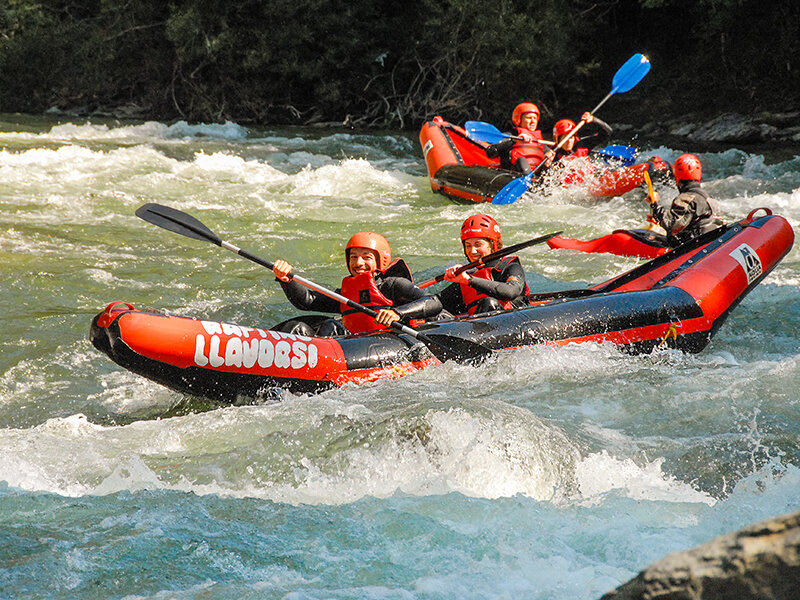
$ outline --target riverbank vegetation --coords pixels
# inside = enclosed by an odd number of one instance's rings
[[[414,129],[436,113],[456,122],[476,118],[504,124],[513,105],[522,100],[538,101],[545,116],[576,116],[594,106],[610,89],[611,77],[630,55],[639,51],[649,56],[654,68],[640,86],[603,107],[604,116],[633,122],[695,114],[710,118],[721,112],[787,111],[800,105],[800,4],[794,0],[699,0],[691,4],[677,0],[524,1],[520,0],[409,0],[399,3],[377,3],[372,0],[170,0],[7,0],[0,8],[0,112],[40,113],[53,108],[77,114],[107,114],[144,118],[272,124],[344,123],[360,127],[394,127]]]

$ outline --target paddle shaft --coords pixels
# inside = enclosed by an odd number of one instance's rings
[[[651,207],[651,214],[653,205],[657,203],[658,199],[657,192],[655,192],[649,172],[645,170],[644,177],[648,189],[648,193],[646,200]],[[658,224],[655,220],[654,216],[650,214],[647,219],[647,222],[644,228],[650,231],[654,230]]]
[[[453,273],[457,275],[473,268],[481,268],[489,261],[506,256],[533,245],[545,242],[550,239],[564,232],[560,231],[548,235],[542,236],[501,249],[486,256],[459,267]],[[420,288],[425,288],[445,280],[445,274],[441,274],[432,279],[417,286]]]

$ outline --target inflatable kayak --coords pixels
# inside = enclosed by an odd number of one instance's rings
[[[464,128],[451,124],[438,116],[423,125],[419,137],[432,190],[458,202],[491,202],[493,197],[510,182],[520,177],[521,173],[501,168],[500,158],[490,158],[485,154],[489,142],[473,139]],[[609,197],[621,195],[638,187],[644,183],[644,175],[647,171],[647,162],[614,169],[596,170],[591,177],[574,177],[571,185],[581,186],[593,197]]]
[[[559,236],[552,237],[546,242],[552,249],[564,249],[575,250],[588,253],[606,253],[623,256],[629,256],[641,258],[655,258],[664,254],[669,251],[670,247],[667,242],[666,236],[646,229],[635,229],[633,230],[615,230],[611,234],[590,240],[581,240]]]
[[[774,268],[793,245],[794,233],[786,219],[768,214],[755,218],[756,211],[740,222],[721,227],[610,280],[589,288],[534,294],[528,307],[424,324],[418,328],[430,337],[439,334],[478,343],[495,351],[539,344],[565,344],[575,342],[611,342],[631,352],[648,352],[663,345],[689,352],[701,352],[740,300]],[[262,328],[142,311],[125,302],[113,302],[92,320],[90,338],[93,345],[122,367],[177,391],[232,403],[242,397],[257,397],[273,387],[300,393],[317,392],[348,383],[358,383],[403,376],[439,362],[422,343],[408,335],[390,330],[331,338],[305,337]]]

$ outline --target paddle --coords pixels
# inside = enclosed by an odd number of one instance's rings
[[[491,144],[499,142],[505,139],[522,140],[522,137],[507,134],[502,132],[492,124],[479,121],[466,121],[464,128],[467,133],[469,138],[474,140],[486,142]],[[554,145],[554,142],[546,140],[538,140],[538,143],[546,145]]]
[[[138,208],[134,213],[141,219],[178,234],[191,238],[210,242],[267,268],[272,270],[273,264],[221,239],[200,221],[184,212],[155,203],[147,203]],[[461,363],[478,363],[489,357],[493,351],[479,344],[468,340],[440,334],[428,336],[398,322],[393,322],[391,328],[411,336],[425,344],[434,356],[443,362],[451,359]],[[377,312],[291,272],[288,276],[302,285],[320,293],[374,318]]]
[[[610,159],[620,161],[625,167],[634,164],[638,152],[634,147],[616,144],[612,144],[595,151],[596,154],[606,159]]]
[[[658,202],[658,193],[654,190],[651,178],[649,172],[645,170],[644,177],[648,191],[646,200],[651,207],[651,214],[652,212],[652,205]],[[647,223],[645,226],[645,230],[653,230],[659,225],[652,214],[647,216]]]
[[[486,256],[459,267],[455,271],[456,275],[468,270],[475,268],[480,268],[490,261],[499,258],[515,253],[520,250],[536,244],[545,242],[556,236],[560,235],[563,231],[557,232],[542,236],[501,249]],[[441,274],[432,279],[417,286],[420,288],[425,288],[440,282],[444,280],[445,274]]]
[[[641,54],[635,54],[617,71],[612,81],[612,89],[589,114],[593,115],[613,94],[627,92],[640,82],[650,69],[649,60]],[[555,156],[555,152],[563,146],[568,140],[572,138],[585,123],[582,119],[570,132],[561,139],[554,149],[547,152],[546,159],[540,163],[528,174],[512,181],[505,185],[494,197],[492,201],[493,204],[512,204],[530,189],[534,175],[546,165],[547,159]]]

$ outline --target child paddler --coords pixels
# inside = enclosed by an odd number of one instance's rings
[[[392,261],[390,245],[384,236],[373,232],[359,232],[351,237],[345,247],[345,257],[349,275],[343,278],[341,288],[336,291],[351,300],[374,310],[384,309],[409,302],[424,297],[425,293],[414,285],[410,270],[403,259]],[[289,326],[292,333],[307,335],[327,336],[371,331],[385,328],[371,317],[331,298],[308,288],[290,279],[292,265],[282,259],[274,262],[273,271],[289,301],[300,310],[342,314],[341,323],[332,319],[323,323],[316,331],[301,320],[291,321]]]
[[[517,256],[507,256],[491,260],[479,269],[472,272],[465,271],[457,274],[458,265],[445,270],[445,279],[452,284],[436,295],[423,298],[407,304],[380,311],[376,321],[385,325],[400,319],[431,318],[445,311],[455,315],[475,314],[524,306],[528,304],[529,290],[525,280],[525,273]],[[460,237],[466,258],[472,263],[502,248],[501,230],[495,219],[488,215],[480,214],[469,217],[463,224]]]

